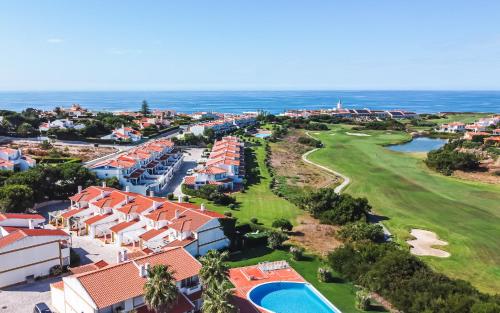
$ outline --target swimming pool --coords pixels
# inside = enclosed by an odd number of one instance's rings
[[[255,286],[248,294],[248,298],[253,304],[270,312],[279,313],[342,313],[334,306],[311,285],[307,283],[295,282],[271,282]]]
[[[262,138],[266,138],[272,135],[268,133],[258,133],[254,135],[255,137]]]

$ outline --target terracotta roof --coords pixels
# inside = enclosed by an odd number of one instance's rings
[[[172,308],[168,310],[168,313],[184,313],[190,311],[191,311],[195,308],[193,304],[188,300],[184,294],[180,293],[179,293],[175,304]],[[147,306],[143,306],[143,307],[138,308],[137,313],[156,313],[156,311],[147,309]]]
[[[108,263],[103,260],[101,260],[96,262],[72,268],[70,266],[69,271],[73,274],[80,274],[96,270],[103,268],[109,265]]]
[[[200,263],[185,250],[182,248],[173,248],[152,254],[129,261],[106,267],[102,269],[74,276],[88,293],[99,309],[105,308],[113,304],[144,294],[143,287],[147,278],[140,277],[138,267],[134,264],[143,265],[148,262],[152,266],[159,264],[164,264],[169,266],[174,273],[174,278],[178,281],[197,275],[201,267]]]
[[[85,219],[85,224],[90,225],[95,223],[103,219],[112,215],[110,212],[109,214],[99,215],[95,215],[86,220]]]
[[[111,231],[115,233],[117,233],[137,223],[137,221],[126,221],[117,224],[111,227],[110,228]]]
[[[168,243],[165,247],[169,248],[172,247],[184,247],[190,244],[196,240],[197,239],[191,238],[193,237],[188,237],[188,238],[181,240],[175,240]]]
[[[37,214],[31,214],[11,213],[0,213],[0,221],[2,221],[8,219],[24,219],[43,220],[44,222],[45,218],[41,215]]]
[[[168,229],[168,227],[163,227],[159,229],[152,229],[146,232],[139,236],[142,240],[147,241],[167,231]]]
[[[92,202],[92,204],[100,208],[112,208],[114,207],[125,200],[128,195],[123,192],[117,190],[113,190],[113,191],[104,197],[96,201]]]
[[[64,237],[70,236],[66,232],[56,229],[36,229],[20,228],[16,231],[12,231],[6,236],[0,238],[0,248],[5,247],[17,241],[30,236],[66,236]]]
[[[64,290],[64,281],[62,280],[51,284],[50,285],[50,286],[55,288],[57,289]]]
[[[76,202],[80,202],[83,201],[88,202],[95,199],[97,197],[103,192],[101,191],[110,191],[115,190],[107,187],[91,186],[82,191],[81,193],[78,193],[71,197],[69,199]]]
[[[227,171],[221,168],[214,166],[208,166],[199,171],[199,173],[209,174],[212,175],[226,173]]]
[[[194,176],[185,176],[184,179],[184,184],[189,185],[194,185],[196,180],[196,177]]]
[[[62,214],[61,213],[61,217],[66,218],[68,218],[74,215],[87,209],[88,208],[83,208],[79,209],[71,209]]]

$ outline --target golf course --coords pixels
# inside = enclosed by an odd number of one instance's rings
[[[452,277],[466,280],[484,292],[497,293],[500,289],[500,186],[461,180],[439,174],[427,168],[423,161],[425,154],[402,153],[388,150],[383,146],[410,140],[410,136],[404,132],[381,131],[362,131],[356,136],[350,126],[334,125],[329,131],[313,132],[312,136],[322,141],[325,147],[307,156],[309,160],[337,171],[349,177],[352,181],[344,192],[357,196],[367,197],[373,208],[374,213],[380,217],[398,242],[405,244],[405,240],[410,239],[410,231],[415,228],[434,232],[450,245],[438,247],[452,254],[449,258],[422,257],[433,268]]]

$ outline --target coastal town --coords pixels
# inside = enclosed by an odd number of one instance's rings
[[[117,112],[107,117],[118,117],[115,123],[123,123],[101,139],[83,137],[87,128],[98,122],[100,113],[91,111],[78,104],[49,111],[25,110],[20,115],[35,114],[38,130],[23,137],[16,129],[8,127],[15,112],[2,112],[4,144],[0,150],[1,169],[11,173],[28,173],[31,169],[57,167],[68,162],[78,165],[94,178],[90,185],[73,185],[67,198],[57,196],[27,203],[2,193],[1,204],[11,201],[9,210],[4,206],[0,218],[0,286],[3,295],[45,284],[45,291],[39,293],[43,303],[56,312],[151,312],[146,303],[143,287],[148,280],[152,266],[163,264],[172,269],[176,298],[168,312],[197,312],[202,310],[206,285],[200,275],[205,265],[202,260],[206,254],[213,258],[213,251],[229,251],[233,258],[246,249],[254,249],[263,243],[279,251],[287,239],[296,242],[290,232],[295,223],[277,215],[270,228],[259,226],[258,212],[252,211],[252,198],[243,216],[239,212],[244,205],[238,196],[252,193],[256,170],[262,171],[252,154],[262,145],[272,147],[278,142],[288,140],[283,127],[298,129],[293,131],[308,135],[307,128],[316,134],[331,129],[328,125],[351,124],[352,131],[348,135],[369,136],[370,129],[411,133],[413,137],[442,136],[450,141],[470,141],[483,160],[490,158],[491,169],[500,168],[497,158],[500,140],[500,115],[486,114],[469,122],[444,122],[440,121],[469,119],[467,114],[444,113],[438,114],[419,114],[402,110],[345,109],[340,100],[334,108],[326,110],[294,110],[275,115],[264,112],[247,112],[239,115],[210,112],[181,113],[170,110],[151,110],[143,104],[138,112]],[[228,305],[242,312],[262,312],[262,305],[251,296],[258,285],[283,280],[301,282],[308,281],[289,264],[290,260],[301,260],[304,249],[328,254],[313,241],[299,241],[300,245],[289,245],[290,257],[267,262],[248,260],[243,267],[232,267],[226,279],[235,287]],[[108,146],[107,154],[98,154],[92,159],[79,160],[77,154],[70,158],[57,151],[78,147],[97,149]],[[78,140],[60,139],[56,131],[72,129]],[[422,248],[418,239],[414,245],[416,255],[434,255],[430,248]],[[321,281],[328,282],[331,269],[318,266]],[[274,191],[277,187],[270,182],[273,197],[288,199],[289,195]],[[157,132],[149,136],[142,134],[145,128],[155,128]],[[325,308],[341,311],[326,299]],[[33,152],[46,149],[51,152],[45,157]],[[340,223],[319,218],[321,225]],[[370,301],[383,301],[373,294]],[[280,227],[282,231],[272,231],[272,227]],[[386,229],[386,240],[392,236]],[[321,294],[311,285],[313,293]],[[5,189],[10,179],[7,174]],[[332,181],[345,179],[340,176]]]

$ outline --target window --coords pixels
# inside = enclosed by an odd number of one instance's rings
[[[144,300],[143,296],[140,296],[133,298],[133,307],[136,308],[136,307],[144,305]]]

